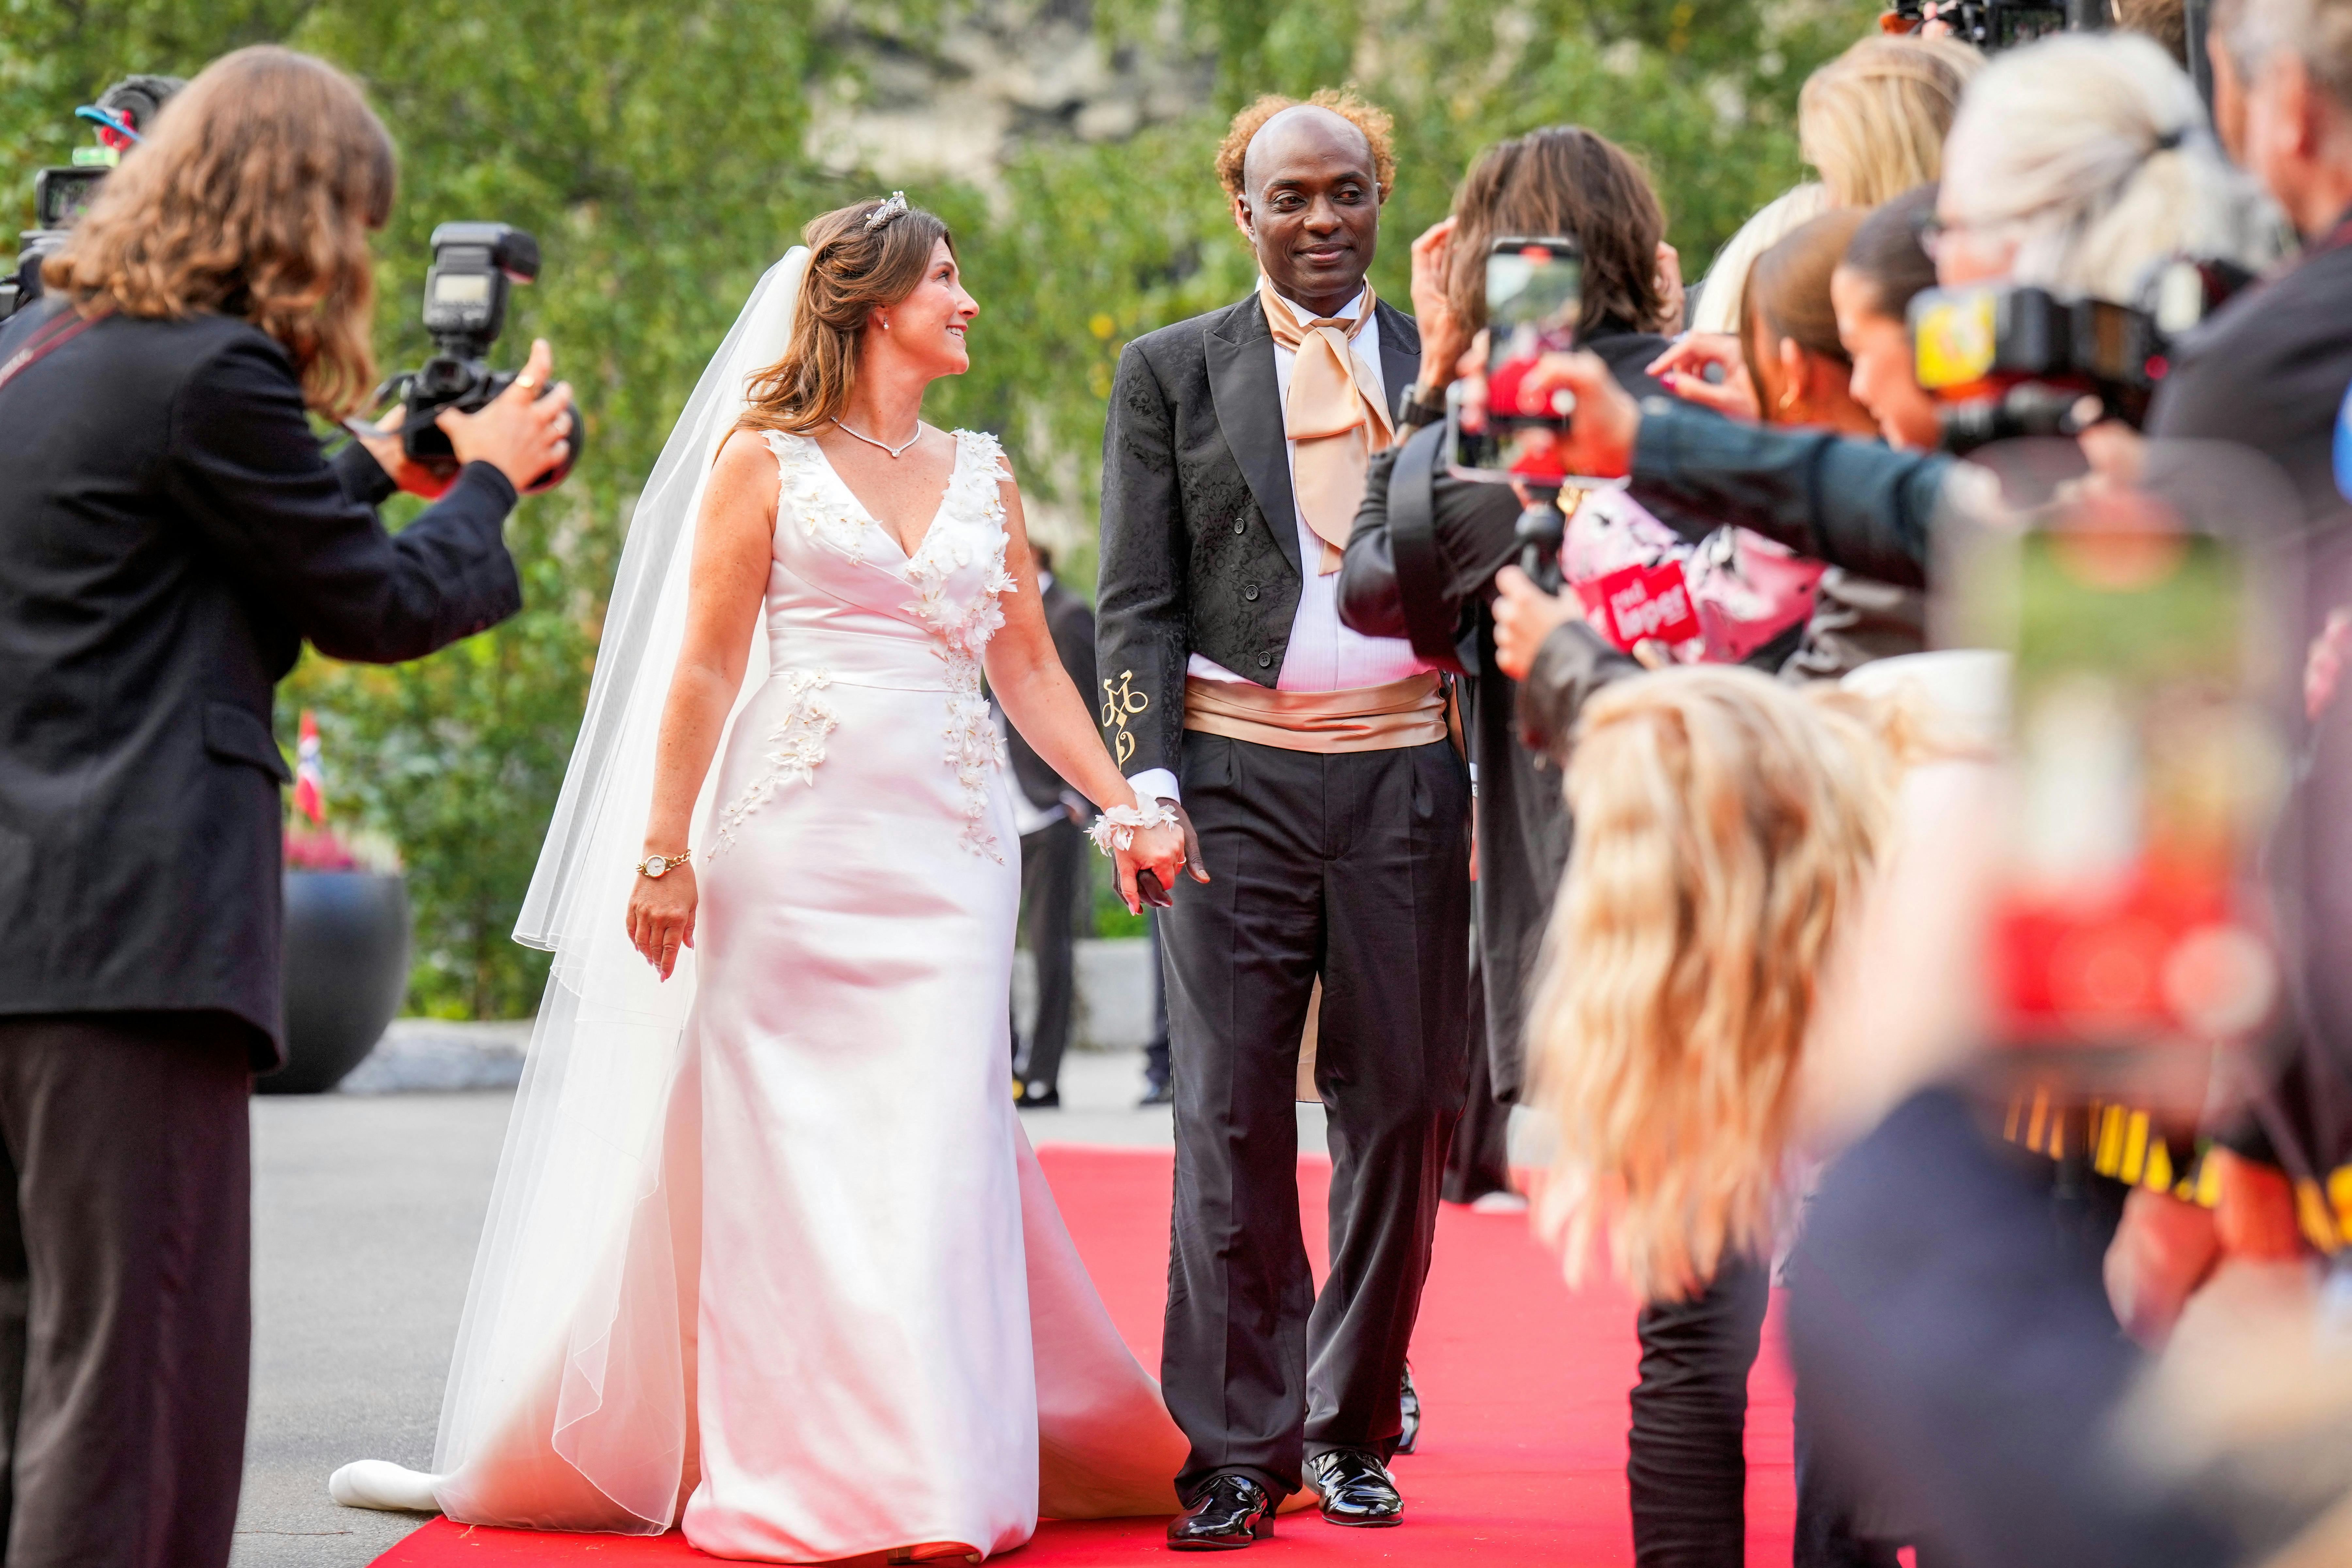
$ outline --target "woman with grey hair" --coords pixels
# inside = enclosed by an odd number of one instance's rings
[[[2222,156],[2191,81],[2158,44],[2137,36],[2064,34],[2001,55],[1969,84],[1948,141],[1935,227],[1927,237],[1946,286],[2003,277],[2061,295],[2134,302],[2160,262],[2177,255],[2221,259],[2256,269],[2279,256],[2284,237],[2277,214],[2258,186]]]

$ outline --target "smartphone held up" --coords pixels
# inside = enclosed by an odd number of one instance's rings
[[[1581,305],[1582,252],[1574,238],[1508,237],[1493,240],[1486,264],[1486,352],[1484,379],[1457,384],[1449,406],[1448,462],[1458,477],[1490,482],[1521,481],[1557,486],[1568,478],[1559,446],[1573,413],[1573,395],[1562,390],[1546,398],[1527,396],[1523,384],[1544,354],[1572,350]]]

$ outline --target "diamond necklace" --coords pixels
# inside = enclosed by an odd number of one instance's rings
[[[893,459],[898,458],[919,439],[924,428],[923,422],[919,418],[916,432],[908,440],[894,448],[887,443],[861,433],[837,418],[834,422],[836,427],[853,437],[884,451]]]

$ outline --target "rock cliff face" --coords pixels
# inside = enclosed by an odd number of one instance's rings
[[[970,0],[940,6],[937,22],[877,17],[841,5],[829,23],[860,79],[844,80],[816,113],[811,151],[835,169],[864,167],[892,180],[955,178],[991,189],[1006,157],[1024,142],[1064,137],[1092,141],[1121,140],[1146,125],[1181,117],[1210,100],[1214,61],[1184,47],[1171,13],[1139,41],[1111,45],[1097,30],[1091,0]]]

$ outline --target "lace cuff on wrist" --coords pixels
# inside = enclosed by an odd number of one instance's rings
[[[1131,847],[1136,830],[1174,826],[1178,819],[1173,810],[1164,804],[1155,803],[1148,806],[1121,805],[1109,807],[1101,813],[1088,827],[1088,834],[1099,850],[1106,855]]]

